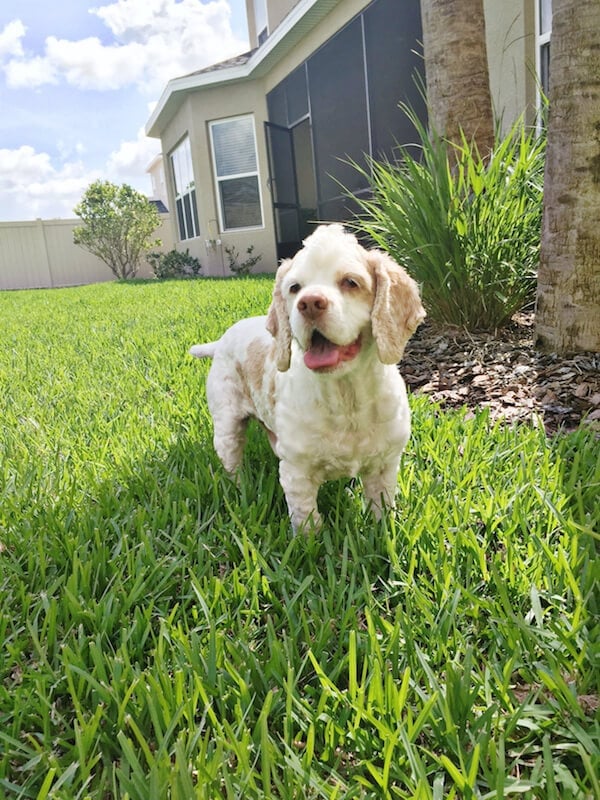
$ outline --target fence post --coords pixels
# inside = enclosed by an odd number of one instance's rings
[[[54,288],[54,281],[51,268],[51,264],[46,233],[45,222],[40,218],[36,218],[36,224],[39,229],[39,233],[41,240],[46,271],[49,277],[50,288]]]

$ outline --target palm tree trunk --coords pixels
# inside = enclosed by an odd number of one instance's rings
[[[483,0],[421,0],[421,7],[428,107],[430,123],[435,133],[452,142],[461,142],[461,128],[468,141],[476,144],[480,153],[484,156],[494,147],[494,129],[486,45]]]
[[[541,248],[537,302],[537,336],[540,346],[561,353],[600,350],[600,0],[554,0],[550,62],[549,114]]]

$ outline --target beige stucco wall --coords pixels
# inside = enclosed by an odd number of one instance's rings
[[[263,125],[267,117],[266,100],[263,82],[249,81],[191,92],[182,106],[164,132],[162,138],[163,152],[169,154],[185,135],[189,134],[195,182],[200,231],[200,237],[177,243],[177,249],[188,250],[202,262],[204,275],[219,276],[230,275],[225,247],[235,247],[243,258],[248,247],[254,245],[254,254],[262,254],[261,259],[254,271],[275,271],[277,264],[271,199],[268,188],[268,167]],[[246,114],[253,114],[256,134],[263,227],[236,231],[220,231],[209,131],[209,122]],[[168,177],[169,207],[175,213],[175,199],[173,193],[173,181]],[[170,159],[166,157],[166,169],[170,171]]]
[[[269,32],[274,31],[277,26],[281,24],[284,19],[290,12],[294,6],[298,4],[299,0],[267,0],[267,6],[268,28]]]
[[[484,0],[484,8],[486,20],[486,33],[491,93],[495,116],[499,119],[503,130],[507,131],[518,117],[524,113],[528,123],[532,124],[535,119],[536,91],[535,64],[535,0]]]

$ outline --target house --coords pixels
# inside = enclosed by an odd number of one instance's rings
[[[249,246],[262,257],[256,269],[273,270],[280,259],[294,254],[316,221],[344,220],[353,212],[349,195],[367,191],[366,180],[351,162],[364,166],[366,156],[391,157],[395,145],[413,142],[413,129],[398,104],[403,101],[424,115],[419,85],[422,75],[420,0],[246,0],[251,50],[227,61],[169,81],[147,125],[147,135],[161,140],[165,170],[168,208],[174,213],[177,244],[201,260],[206,275],[230,275],[225,248],[235,248],[243,256]],[[542,15],[535,0],[485,0],[491,90],[496,113],[506,128],[524,111],[534,120],[541,47],[548,42],[539,37]],[[540,7],[547,9],[551,0],[540,0]]]
[[[166,178],[162,153],[158,153],[151,161],[146,168],[146,173],[150,175],[152,191],[151,201],[154,202],[161,213],[167,212],[169,202],[166,184]]]

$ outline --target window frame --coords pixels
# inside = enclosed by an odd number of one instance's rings
[[[260,230],[265,228],[265,219],[260,175],[255,120],[253,114],[243,114],[215,120],[208,122],[210,144],[215,185],[215,195],[219,224],[221,232],[236,232],[248,230]],[[232,173],[221,177],[218,173],[213,130],[217,126],[237,121],[243,119],[249,119],[251,123],[255,162],[255,170],[241,173]],[[260,223],[255,225],[236,227],[225,227],[225,212],[221,190],[221,183],[247,177],[255,177],[258,191],[258,206],[260,218]]]
[[[179,241],[188,241],[195,238],[199,238],[201,233],[199,221],[196,194],[196,184],[193,166],[190,137],[187,133],[169,153],[169,160],[172,184],[175,201],[174,205]],[[185,160],[187,169],[185,177],[191,178],[184,187],[179,185],[182,181],[181,164],[181,157]]]
[[[266,0],[253,0],[253,4],[254,20],[258,45],[260,46],[265,42],[269,35],[268,9]],[[259,29],[259,22],[261,26]]]
[[[545,87],[542,84],[542,68],[545,62],[548,68],[548,82],[549,80],[549,52],[552,30],[552,13],[550,16],[546,30],[542,30],[543,18],[542,8],[543,0],[536,0],[535,4],[536,64],[537,86],[536,85],[538,113],[541,111],[541,91],[544,91],[548,97],[549,85]],[[552,11],[552,3],[550,0],[550,11]]]

